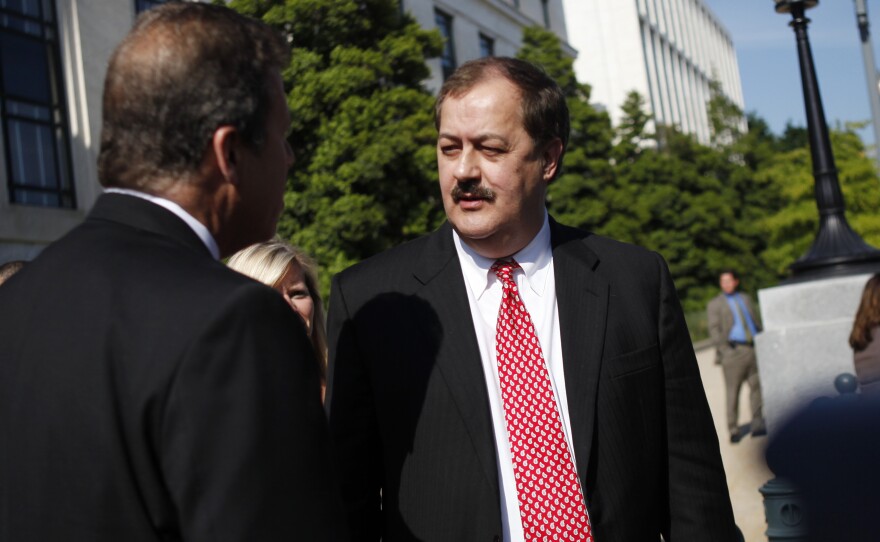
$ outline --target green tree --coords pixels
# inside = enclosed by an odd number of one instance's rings
[[[723,93],[720,82],[714,79],[709,82],[710,101],[707,105],[707,111],[711,132],[711,141],[713,146],[729,146],[739,140],[742,135],[742,129],[743,111]]]
[[[326,295],[330,276],[350,265],[402,241],[423,234],[435,226],[442,211],[437,194],[432,106],[434,98],[422,85],[430,73],[424,59],[438,55],[442,44],[439,33],[424,31],[407,15],[401,15],[397,0],[231,0],[230,5],[241,12],[261,19],[280,31],[292,43],[292,59],[283,74],[293,121],[290,141],[297,158],[285,198],[285,211],[279,224],[279,235],[306,249],[321,266],[322,289]]]
[[[818,229],[818,211],[814,194],[815,187],[809,145],[803,144],[798,148],[779,153],[758,173],[762,179],[779,187],[782,203],[777,210],[766,214],[760,225],[767,239],[767,247],[761,254],[762,261],[774,274],[777,279],[787,276],[789,265],[809,250]],[[880,187],[874,163],[865,153],[864,145],[856,132],[850,127],[831,131],[830,136],[840,183],[846,205],[847,219],[855,231],[867,242],[875,247],[880,246]],[[781,147],[787,146],[792,139],[783,134]],[[793,134],[803,130],[788,126],[785,133]]]
[[[753,134],[740,134],[742,113],[722,98],[709,102],[709,115],[716,127],[727,127],[727,137],[717,139],[714,147],[703,145],[674,127],[660,125],[656,127],[659,137],[646,131],[651,117],[644,111],[644,100],[636,93],[631,93],[623,105],[624,116],[617,128],[617,142],[613,150],[615,166],[614,182],[602,194],[609,207],[609,218],[599,231],[613,237],[645,246],[661,253],[667,260],[686,311],[703,311],[707,300],[717,292],[717,273],[722,267],[735,266],[750,275],[762,272],[761,262],[757,255],[763,246],[756,214],[763,208],[756,203],[762,197],[754,192],[762,189],[749,165],[751,161],[763,163],[772,152],[766,133],[758,130]]]
[[[690,136],[667,126],[664,130],[665,147],[644,149],[634,161],[619,164],[617,193],[614,199],[614,218],[607,226],[608,234],[645,246],[662,254],[667,260],[686,311],[703,310],[705,301],[717,290],[717,268],[739,261],[749,254],[749,247],[737,230],[738,198],[732,180],[739,166],[714,149],[698,143]]]
[[[787,122],[782,135],[777,142],[778,151],[785,152],[806,147],[809,145],[808,131],[805,127],[793,125],[791,122]]]
[[[593,230],[607,218],[607,208],[600,195],[605,186],[611,181],[613,174],[610,158],[613,134],[607,113],[598,110],[590,104],[590,86],[577,82],[573,68],[573,59],[563,51],[558,37],[548,30],[538,27],[531,27],[524,30],[522,46],[517,56],[543,67],[546,72],[557,81],[565,94],[571,121],[571,131],[561,173],[550,186],[548,193],[548,208],[555,218],[564,223]]]
[[[779,280],[777,276],[759,256],[770,244],[763,226],[764,219],[770,213],[774,213],[785,204],[779,185],[759,173],[776,157],[776,140],[765,121],[752,112],[747,117],[748,131],[730,146],[719,149],[729,160],[740,166],[733,169],[729,183],[735,194],[735,199],[729,202],[735,211],[735,222],[736,234],[744,241],[747,252],[739,254],[729,254],[724,266],[734,267],[745,277],[744,286],[753,292],[760,288],[774,284]],[[722,266],[713,268],[717,275]]]
[[[652,120],[652,116],[645,111],[645,100],[637,91],[630,91],[621,107],[623,116],[616,130],[617,143],[613,148],[612,153],[615,163],[620,164],[635,161],[647,145],[654,146],[655,142],[652,134],[646,132],[647,124]]]

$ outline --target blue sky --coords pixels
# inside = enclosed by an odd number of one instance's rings
[[[794,33],[789,25],[791,15],[775,13],[773,0],[704,0],[732,36],[737,53],[746,111],[755,111],[768,122],[774,132],[781,133],[787,121],[804,126],[806,122]],[[839,122],[871,120],[860,39],[856,25],[854,0],[820,0],[817,6],[806,12],[811,21],[808,30],[827,122],[832,127]],[[876,63],[880,61],[880,1],[866,0]],[[859,132],[866,143],[874,143],[873,130],[869,126]]]

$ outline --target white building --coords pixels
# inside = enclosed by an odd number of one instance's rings
[[[591,101],[604,105],[616,126],[622,115],[620,108],[629,92],[635,90],[645,98],[647,108],[658,123],[677,126],[706,144],[711,137],[706,108],[709,98],[709,81],[718,80],[725,95],[743,110],[744,104],[735,50],[729,34],[702,0],[563,0],[573,45],[578,51],[575,68],[578,79],[593,86]]]
[[[451,73],[457,66],[469,60],[486,56],[515,56],[521,45],[523,28],[534,26],[541,26],[554,32],[561,39],[564,51],[573,57],[576,53],[568,43],[566,28],[566,16],[563,6],[563,0],[401,0],[403,9],[411,13],[421,26],[428,29],[437,28],[445,38],[443,57],[429,61],[433,76],[426,86],[436,92],[442,84],[445,74]]]
[[[106,1],[100,0],[31,0],[22,2],[0,2],[0,263],[17,259],[30,260],[47,244],[55,240],[81,222],[102,190],[97,180],[96,162],[101,128],[101,100],[104,75],[109,56],[131,27],[137,11],[152,6],[149,0]]]
[[[129,30],[137,14],[162,0],[0,0],[0,264],[16,259],[30,260],[43,248],[81,222],[101,192],[96,169],[101,125],[101,104],[103,80],[109,56]],[[565,41],[566,35],[562,0],[401,0],[401,8],[410,11],[422,26],[429,29],[439,28],[449,37],[443,58],[430,60],[433,76],[427,87],[436,91],[442,83],[443,71],[467,60],[489,54],[514,56],[520,45],[524,26],[540,25],[551,29]],[[564,45],[572,56],[574,50]]]

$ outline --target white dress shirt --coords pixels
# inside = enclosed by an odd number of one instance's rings
[[[151,202],[168,210],[180,218],[188,225],[204,244],[216,261],[220,259],[219,248],[208,228],[187,212],[178,204],[170,200],[135,190],[112,187],[104,190],[105,193],[111,193],[122,194],[137,197]]]
[[[501,282],[490,269],[495,260],[482,257],[465,244],[453,229],[454,242],[467,288],[467,293],[484,371],[493,423],[500,488],[503,537],[504,542],[520,542],[524,540],[519,504],[501,393],[496,358],[496,326],[502,295]],[[545,214],[543,227],[532,241],[512,257],[521,267],[513,275],[522,300],[532,319],[545,359],[561,417],[567,443],[573,457],[570,421],[568,414],[553,264],[548,216]]]

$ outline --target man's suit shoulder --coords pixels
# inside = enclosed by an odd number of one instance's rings
[[[456,261],[456,253],[452,239],[451,227],[447,223],[435,232],[400,245],[373,256],[339,273],[334,280],[341,284],[361,284],[380,289],[384,285],[399,291],[417,269],[436,271]],[[660,277],[658,271],[664,260],[660,255],[643,247],[620,241],[584,230],[560,224],[554,221],[551,225],[554,258],[573,251],[587,265],[605,275],[621,277],[635,272],[643,280],[647,277]]]
[[[613,282],[617,282],[633,280],[654,282],[650,279],[659,278],[666,268],[665,261],[661,255],[644,247],[618,240],[581,229],[555,223],[552,227],[554,258],[558,259],[562,253],[571,252],[571,245],[582,244],[592,256],[584,262],[601,275],[606,277]]]
[[[603,260],[619,261],[630,262],[635,261],[644,262],[647,264],[654,265],[660,256],[655,252],[641,246],[621,241],[608,237],[588,232],[583,232],[587,235],[584,239],[585,243]]]
[[[269,288],[230,269],[204,252],[195,251],[171,238],[109,222],[88,221],[60,240],[45,249],[22,273],[20,284],[8,291],[20,289],[20,297],[30,305],[40,305],[52,313],[60,311],[69,314],[72,309],[59,302],[50,292],[57,289],[70,301],[72,296],[82,298],[79,302],[85,306],[101,307],[102,312],[114,315],[117,321],[142,320],[154,322],[142,332],[168,327],[168,333],[180,334],[213,318],[216,313],[233,304],[245,311],[265,310],[273,306],[286,307],[280,296]],[[144,326],[140,326],[130,333],[139,333]],[[58,276],[58,269],[65,269],[63,275]]]
[[[456,255],[450,226],[444,225],[437,231],[404,243],[372,256],[346,269],[335,276],[333,281],[339,284],[368,284],[374,291],[384,289],[401,290],[409,280],[413,279],[413,272],[428,262],[429,267],[443,266],[454,260]]]
[[[710,300],[707,306],[707,310],[716,310],[722,306],[726,306],[727,302],[723,293],[719,293]]]

